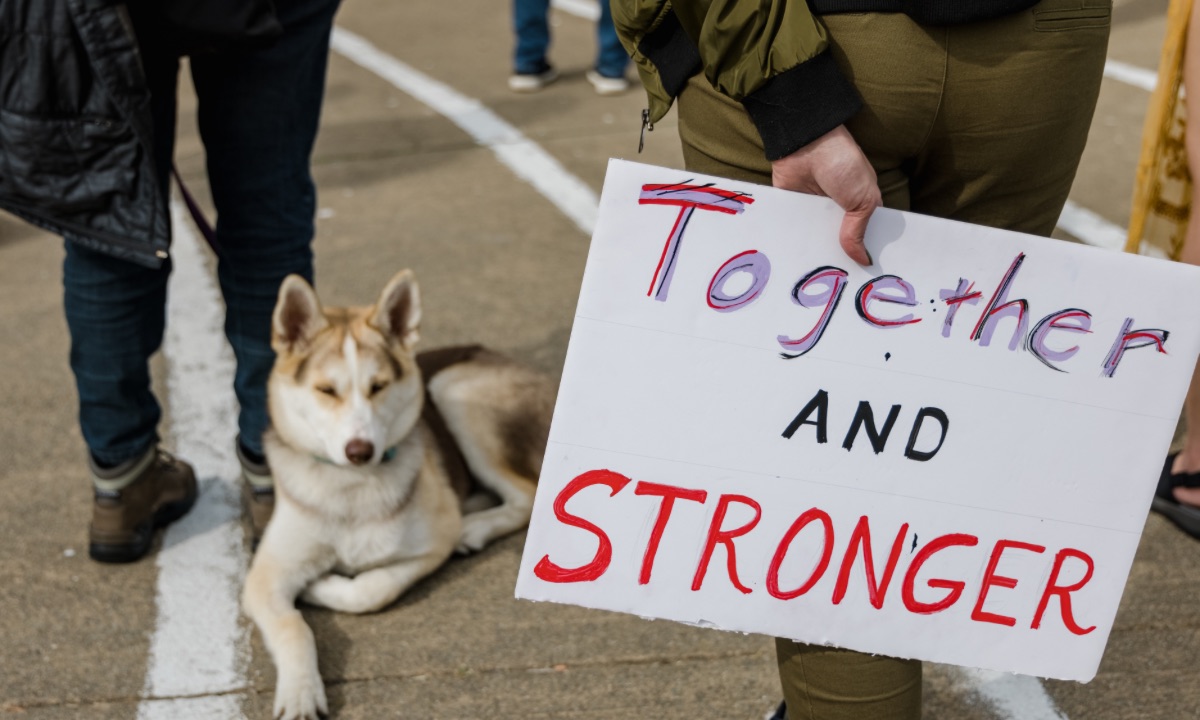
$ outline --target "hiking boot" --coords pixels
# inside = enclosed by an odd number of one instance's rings
[[[252,456],[239,439],[236,443],[236,453],[242,469],[241,496],[245,516],[249,521],[249,532],[252,550],[256,550],[273,512],[275,496],[272,473],[264,458]]]
[[[93,515],[89,531],[89,556],[96,561],[110,563],[126,563],[139,560],[150,550],[155,530],[177,520],[189,511],[197,498],[197,486],[193,468],[159,448],[151,448],[146,454],[111,468],[101,468],[89,457],[94,487]]]
[[[508,84],[511,91],[519,93],[530,93],[539,91],[557,79],[558,75],[557,71],[547,63],[537,70],[532,72],[516,72],[509,77]]]

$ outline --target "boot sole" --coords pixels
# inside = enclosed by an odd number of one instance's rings
[[[195,503],[196,494],[188,498],[161,506],[155,513],[152,519],[135,529],[135,540],[129,543],[107,543],[89,542],[89,556],[95,561],[114,564],[122,564],[138,561],[148,553],[153,543],[154,531],[171,523],[185,515]]]

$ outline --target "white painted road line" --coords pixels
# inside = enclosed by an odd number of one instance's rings
[[[1119,251],[1124,249],[1128,233],[1127,229],[1110,222],[1094,212],[1069,201],[1064,207],[1058,222],[1058,228],[1087,244],[1096,247]],[[1141,250],[1141,254],[1162,259],[1167,259],[1167,254],[1157,246],[1144,244]]]
[[[1089,245],[1106,249],[1117,250],[1123,249],[1127,235],[1126,230],[1104,219],[1097,214],[1068,200],[1058,220],[1058,228],[1079,239]]]
[[[550,201],[590,238],[596,221],[598,198],[588,185],[569,172],[547,152],[474,98],[468,97],[383,52],[363,38],[341,28],[335,28],[332,39],[332,46],[334,50],[441,114],[470,135],[478,144],[491,150],[500,162]]]
[[[1039,680],[1033,677],[978,669],[957,667],[952,669],[956,685],[961,692],[977,696],[993,709],[1000,717],[1018,720],[1067,720],[1067,716],[1058,710]]]
[[[183,718],[226,720],[243,717],[241,691],[245,690],[249,655],[248,632],[239,619],[239,592],[246,568],[239,497],[235,480],[240,470],[233,451],[237,406],[231,389],[235,362],[223,334],[223,303],[205,262],[199,243],[179,203],[172,203],[174,269],[169,283],[168,324],[163,348],[169,362],[167,383],[171,418],[170,445],[194,466],[200,483],[200,498],[189,514],[169,527],[158,555],[157,616],[138,720],[175,720]]]
[[[1140,88],[1149,92],[1153,91],[1157,82],[1157,76],[1156,72],[1111,59],[1106,61],[1103,76]]]

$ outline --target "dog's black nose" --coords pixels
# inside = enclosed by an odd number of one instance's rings
[[[374,454],[374,446],[370,441],[359,439],[355,439],[348,442],[345,448],[345,455],[350,462],[356,465],[361,465],[370,462]]]

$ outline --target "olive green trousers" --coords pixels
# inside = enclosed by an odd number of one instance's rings
[[[1111,0],[1045,0],[1029,10],[992,21],[949,27],[922,27],[904,15],[869,13],[824,16],[834,58],[862,95],[865,106],[846,126],[873,165],[887,207],[1046,236],[1055,226],[1076,173],[1094,111],[1104,65],[1111,15]],[[778,664],[789,720],[917,720],[921,715],[921,663],[781,640],[777,641]],[[741,104],[717,93],[702,75],[696,75],[678,97],[679,131],[688,170],[770,185],[771,168],[764,155],[761,139]]]
[[[1111,0],[1045,0],[1029,10],[992,21],[947,27],[923,27],[902,14],[865,13],[824,16],[834,58],[864,99],[864,108],[845,125],[875,168],[886,207],[1034,234],[1050,235],[1066,200],[1082,154],[1100,86],[1110,25]],[[692,77],[678,99],[679,127],[686,168],[693,171],[770,185],[772,175],[758,134],[741,104],[715,92],[701,73]]]

